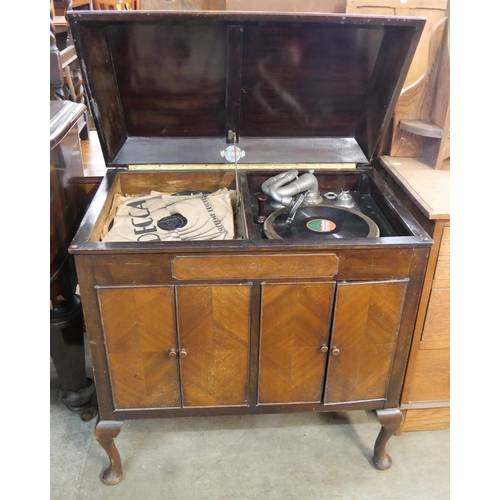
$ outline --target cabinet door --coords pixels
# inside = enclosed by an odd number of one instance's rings
[[[178,366],[177,358],[168,356],[170,349],[177,351],[173,287],[146,287],[142,288],[103,288],[98,291],[111,386],[115,409],[135,408],[180,407],[180,396]]]
[[[183,406],[187,407],[240,406],[248,406],[250,325],[250,285],[214,285],[212,286],[180,286],[177,290],[177,299],[182,396]]]
[[[390,281],[388,282],[351,283],[338,283],[333,325],[332,342],[328,364],[324,404],[385,398],[396,344],[407,283],[406,281]]]
[[[334,283],[297,283],[293,284],[263,284],[262,289],[259,375],[258,384],[258,404],[320,402],[322,398],[331,324],[331,318]]]

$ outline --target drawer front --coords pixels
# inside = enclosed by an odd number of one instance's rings
[[[417,354],[413,378],[410,390],[407,399],[409,403],[419,401],[445,401],[450,399],[450,349],[444,349],[426,350],[420,349]]]
[[[298,278],[315,278],[330,277],[338,273],[339,259],[336,254],[329,254],[304,254],[282,255],[277,254],[269,255],[245,255],[223,256],[210,255],[202,256],[181,256],[174,259],[172,264],[174,277],[180,280],[213,279],[229,278],[240,279],[275,279]]]

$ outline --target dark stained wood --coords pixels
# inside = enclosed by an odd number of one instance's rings
[[[76,288],[76,277],[72,260],[68,253],[68,248],[84,215],[87,205],[86,193],[83,187],[74,182],[75,178],[83,174],[83,168],[79,144],[77,122],[85,110],[85,106],[67,101],[51,101],[50,106],[51,113],[50,128],[50,257],[51,303],[54,308],[59,297],[70,300]]]
[[[267,404],[320,402],[322,398],[324,377],[328,352],[333,292],[335,285],[332,283],[296,284],[263,285],[261,306],[262,310],[261,319],[259,373],[258,392],[258,404]]]
[[[331,345],[326,382],[325,397],[325,404],[385,397],[394,355],[404,299],[407,285],[407,281],[391,281],[387,282],[359,283],[338,283]]]
[[[230,143],[238,142],[239,136],[241,85],[243,38],[243,26],[239,25],[232,25],[227,27],[227,59],[228,63],[226,69],[227,73],[226,78],[226,141]]]
[[[76,295],[77,277],[73,256],[69,254],[68,248],[87,207],[87,197],[83,187],[74,182],[76,178],[82,175],[83,167],[79,145],[78,128],[77,122],[85,111],[84,105],[66,101],[50,101],[50,108],[50,346],[50,355],[59,378],[58,399],[70,410],[80,414],[83,420],[92,418],[95,414],[94,383],[86,375],[84,340],[84,325],[80,298]]]
[[[307,150],[310,161],[350,161],[338,156],[342,150],[356,162],[368,162],[372,157],[389,122],[425,22],[423,18],[378,17],[312,13],[290,14],[268,14],[233,12],[178,12],[156,11],[152,12],[96,12],[68,14],[79,58],[88,62],[84,69],[90,101],[107,164],[123,165],[137,163],[216,162],[229,126],[236,130],[242,144],[244,139],[249,141],[248,149],[256,148],[250,161],[265,163],[289,161],[273,159],[272,148],[257,148],[265,140],[293,138],[290,142],[282,142],[281,158],[299,141],[295,156]],[[350,147],[340,147],[341,140]],[[250,139],[260,138],[254,145]]]
[[[168,287],[150,288],[98,289],[98,293],[112,390],[114,407],[118,409],[160,407],[181,407],[179,371],[177,356],[178,351],[173,289]],[[175,354],[174,358],[169,356],[171,349]]]
[[[179,344],[183,407],[248,406],[250,334],[250,285],[219,285],[217,286],[182,286],[177,289],[177,306],[179,326]]]
[[[378,419],[382,426],[374,447],[373,464],[380,470],[387,470],[392,464],[392,460],[385,448],[388,441],[398,430],[401,426],[403,422],[403,416],[401,410],[392,407],[391,409],[377,410],[376,413]]]

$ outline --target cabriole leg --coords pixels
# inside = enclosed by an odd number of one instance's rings
[[[392,463],[392,460],[385,450],[386,445],[388,441],[397,431],[403,423],[403,417],[402,412],[398,409],[383,409],[381,410],[376,410],[376,413],[378,420],[382,427],[375,443],[373,461],[374,465],[380,470],[385,470],[391,467]]]
[[[110,466],[104,470],[101,476],[101,480],[108,485],[114,485],[120,482],[122,478],[122,468],[120,455],[114,443],[115,438],[117,437],[121,430],[123,425],[123,421],[98,421],[95,428],[94,434],[96,439],[106,452],[110,460]]]

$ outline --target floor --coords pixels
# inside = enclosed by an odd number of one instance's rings
[[[410,432],[392,438],[386,447],[394,462],[390,470],[378,471],[371,463],[373,446],[380,427],[372,412],[357,411],[348,413],[269,415],[132,421],[126,422],[115,442],[122,459],[124,473],[122,482],[114,486],[103,485],[98,476],[109,463],[106,455],[92,435],[96,419],[86,423],[57,400],[58,377],[51,361],[50,396],[50,443],[51,447],[50,478],[50,500],[118,499],[151,500],[161,499],[204,500],[374,500],[442,500],[450,498],[450,430]]]

